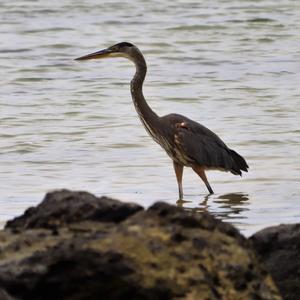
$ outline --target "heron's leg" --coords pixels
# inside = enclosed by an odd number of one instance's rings
[[[183,199],[183,195],[182,180],[183,169],[183,165],[176,163],[178,162],[173,161],[173,164],[176,175],[177,182],[178,184],[179,196],[179,200],[181,200]]]
[[[198,174],[205,184],[210,194],[214,194],[214,193],[208,181],[206,176],[205,171],[202,167],[196,166],[194,166],[192,167],[194,171]]]

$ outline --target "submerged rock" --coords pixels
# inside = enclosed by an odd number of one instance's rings
[[[292,224],[288,225],[281,225],[268,228],[260,231],[252,236],[251,239],[257,252],[276,283],[282,295],[283,299],[288,300],[295,300],[300,299],[300,224]]]
[[[97,198],[90,194],[81,192],[73,192],[64,190],[48,194],[40,205],[30,209],[22,216],[8,223],[5,230],[0,233],[0,286],[14,297],[21,300],[54,299],[81,300],[86,299],[129,300],[208,299],[241,300],[252,299],[281,300],[270,276],[259,264],[250,242],[246,239],[231,225],[217,220],[207,213],[195,214],[165,203],[156,203],[146,211],[136,204],[128,204],[106,198]]]

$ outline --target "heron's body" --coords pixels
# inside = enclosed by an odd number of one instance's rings
[[[207,170],[215,169],[223,171],[228,171],[236,175],[242,175],[241,171],[247,171],[248,166],[244,158],[234,151],[227,147],[225,143],[214,133],[204,126],[179,114],[171,114],[160,117],[151,109],[144,98],[142,88],[147,70],[146,62],[142,54],[137,47],[129,43],[120,43],[104,50],[100,51],[78,58],[78,60],[82,60],[107,57],[125,57],[133,61],[136,67],[136,72],[131,82],[131,93],[134,105],[141,120],[144,126],[148,132],[153,138],[167,153],[173,161],[173,165],[175,170],[179,191],[179,197],[181,200],[183,196],[182,181],[183,167],[190,167],[201,177],[210,193],[214,193],[208,182],[205,172]]]

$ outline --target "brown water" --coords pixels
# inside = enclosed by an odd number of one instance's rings
[[[207,198],[205,186],[191,170],[186,169],[184,175],[185,202],[180,204],[187,208],[201,211],[206,210],[238,226],[244,233],[249,234],[263,227],[279,223],[300,222],[300,168],[299,163],[300,145],[300,74],[300,2],[291,0],[271,1],[182,1],[96,1],[90,0],[14,1],[2,0],[0,4],[1,64],[0,125],[0,219],[2,223],[40,201],[46,191],[59,188],[87,190],[99,195],[105,194],[126,201],[135,201],[147,206],[158,200],[176,204],[177,186],[170,159],[148,136],[138,119],[131,100],[128,84],[134,72],[134,67],[130,62],[120,59],[82,63],[74,62],[74,58],[122,41],[134,42],[144,53],[149,66],[144,91],[150,105],[160,115],[175,112],[183,114],[205,125],[218,134],[231,147],[243,155],[250,165],[250,172],[241,179],[228,173],[211,172],[207,175],[216,194]]]

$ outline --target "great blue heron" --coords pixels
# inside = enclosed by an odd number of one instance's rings
[[[176,175],[180,201],[183,197],[182,178],[184,166],[190,167],[198,174],[205,184],[210,194],[214,194],[206,176],[205,171],[215,169],[223,171],[228,171],[236,175],[242,175],[242,171],[247,172],[248,166],[244,158],[232,149],[228,148],[224,142],[213,132],[204,126],[186,117],[179,114],[170,114],[160,117],[151,109],[144,98],[142,88],[147,70],[146,62],[140,50],[132,44],[127,42],[122,42],[103,50],[99,51],[78,58],[75,60],[81,60],[98,59],[112,57],[124,57],[132,61],[136,67],[136,72],[131,82],[131,95],[137,112],[145,128],[152,137],[167,153],[171,157]]]

